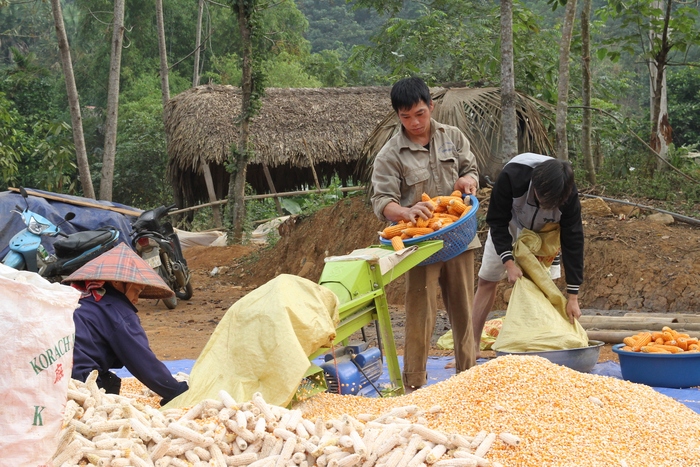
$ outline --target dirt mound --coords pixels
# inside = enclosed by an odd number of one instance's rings
[[[668,226],[639,218],[627,218],[623,220],[611,215],[601,217],[599,212],[584,213],[585,251],[585,282],[579,297],[582,308],[670,312],[700,310],[700,229],[679,222]],[[273,246],[258,250],[233,264],[229,273],[232,281],[238,285],[253,287],[263,284],[280,273],[295,274],[317,282],[320,277],[326,256],[347,254],[353,250],[377,243],[377,232],[386,225],[378,221],[362,197],[350,197],[307,217],[292,218],[280,227],[282,238]],[[403,282],[400,278],[388,287],[387,294],[390,303],[403,304]],[[502,283],[494,309],[505,309],[510,287]],[[486,227],[483,221],[484,213],[480,212],[479,237],[485,242]],[[565,290],[565,277],[556,281],[559,288]],[[480,263],[480,249],[477,253],[477,263]]]

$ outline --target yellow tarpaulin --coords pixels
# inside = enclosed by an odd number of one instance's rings
[[[297,276],[282,274],[248,294],[230,307],[216,328],[194,365],[189,378],[190,389],[167,404],[165,408],[192,406],[205,399],[217,399],[219,390],[224,389],[238,402],[250,401],[255,392],[260,392],[266,401],[274,405],[285,406],[289,403],[310,364],[308,356],[322,346],[329,346],[335,336],[338,319],[338,299],[332,291],[311,281]]]
[[[549,268],[560,247],[559,236],[559,226],[555,225],[550,231],[538,233],[525,229],[518,238],[513,250],[515,260],[525,275],[518,279],[514,285],[501,331],[492,347],[495,350],[505,352],[526,352],[580,348],[588,346],[588,338],[586,332],[577,320],[572,325],[566,313],[566,299],[550,277]]]

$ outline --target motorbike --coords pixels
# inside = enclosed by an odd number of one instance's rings
[[[175,210],[176,204],[168,206],[161,206],[152,210],[145,211],[132,223],[132,244],[135,250],[163,279],[174,292],[176,296],[163,300],[167,308],[174,309],[177,305],[177,300],[189,300],[193,294],[193,287],[191,283],[191,275],[184,257],[179,239],[170,222],[164,219],[170,211]]]
[[[119,230],[113,227],[106,227],[101,229],[67,234],[60,230],[60,225],[75,218],[75,214],[71,212],[67,213],[62,221],[56,224],[29,209],[28,194],[22,186],[19,191],[25,202],[24,210],[18,204],[12,212],[19,214],[22,218],[26,227],[12,237],[9,243],[9,251],[2,260],[4,265],[20,270],[35,272],[52,281],[58,281],[75,271],[88,262],[115,246],[119,239]],[[50,254],[42,244],[42,237],[62,237],[53,242],[54,253]]]

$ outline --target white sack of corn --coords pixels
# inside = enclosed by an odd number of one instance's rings
[[[338,298],[332,291],[309,280],[294,275],[282,274],[249,293],[230,307],[213,333],[193,367],[188,380],[189,390],[169,402],[165,408],[188,407],[207,399],[214,399],[222,388],[236,400],[250,401],[254,393],[261,393],[266,400],[275,405],[284,406],[290,402],[299,384],[310,364],[308,356],[319,348],[330,345],[335,337],[338,320]]]
[[[0,451],[4,465],[25,466],[46,465],[56,449],[63,419],[62,411],[66,403],[68,386],[71,377],[74,334],[73,312],[78,305],[80,294],[76,289],[47,281],[34,273],[16,270],[0,264],[0,295],[2,302],[0,309],[0,330],[7,343],[0,366]]]
[[[566,313],[566,299],[551,278],[549,268],[559,249],[559,228],[557,224],[551,231],[536,233],[524,228],[513,249],[515,260],[525,275],[516,281],[508,305],[506,319],[496,340],[492,346],[494,350],[506,352],[518,352],[541,351],[579,348],[588,346],[587,333],[577,320],[571,324]]]

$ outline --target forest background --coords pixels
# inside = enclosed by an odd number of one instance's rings
[[[650,200],[656,206],[695,216],[700,202],[700,66],[700,8],[696,2],[647,0],[594,0],[591,11],[591,106],[593,110],[592,146],[600,161],[595,185],[586,180],[581,148],[582,48],[580,20],[577,12],[571,43],[567,125],[568,157],[576,167],[580,190],[593,189],[603,195]],[[289,0],[255,1],[255,24],[256,76],[265,87],[329,87],[390,85],[403,76],[420,75],[432,86],[462,81],[468,87],[500,86],[500,2],[481,0]],[[23,186],[80,195],[71,122],[51,3],[40,0],[0,0],[0,188]],[[172,201],[172,189],[166,177],[167,154],[162,115],[156,0],[126,0],[119,87],[118,122],[112,201],[145,209]],[[192,87],[194,75],[200,83],[240,85],[242,44],[234,8],[238,0],[203,0],[200,55],[196,70],[197,0],[166,0],[163,11],[171,96]],[[80,101],[87,154],[96,194],[99,190],[105,144],[114,2],[107,0],[63,0],[61,4]],[[515,88],[555,107],[557,100],[560,48],[566,0],[513,1],[513,44]],[[675,170],[662,170],[647,145],[652,135],[649,61],[657,51],[653,46],[665,29],[668,33],[667,82],[668,118],[674,134],[667,158]]]

